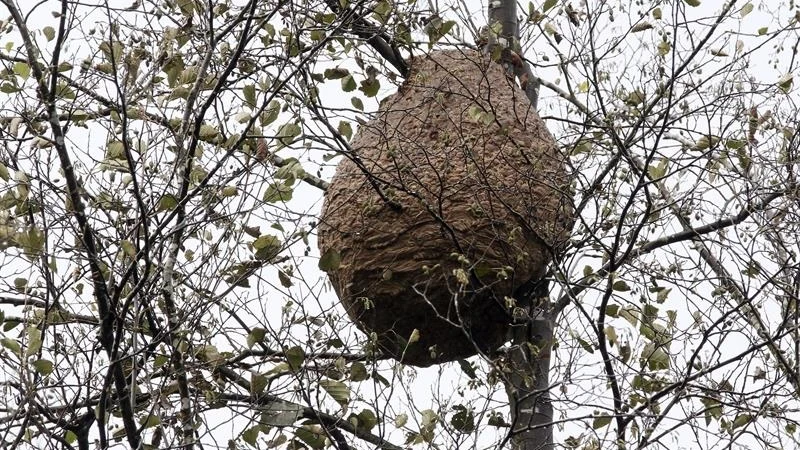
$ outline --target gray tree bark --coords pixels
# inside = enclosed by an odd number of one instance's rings
[[[553,410],[549,394],[550,351],[553,343],[553,331],[556,312],[552,311],[549,299],[549,282],[541,279],[530,292],[518,293],[526,316],[513,329],[513,345],[508,354],[510,372],[505,382],[510,402],[512,425],[509,433],[514,450],[550,450],[554,449],[552,428]],[[530,69],[521,57],[516,7],[516,0],[488,0],[488,12],[490,28],[488,45],[490,49],[495,45],[503,46],[503,62],[510,73],[518,77],[533,107],[536,108],[538,97],[538,85],[527,80],[532,79]]]

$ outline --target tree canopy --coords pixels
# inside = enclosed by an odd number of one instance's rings
[[[506,38],[483,6],[464,0],[234,0],[28,1],[0,0],[0,379],[0,446],[11,448],[262,448],[303,449],[499,448],[519,445],[512,435],[545,428],[562,448],[790,448],[798,445],[800,374],[800,297],[797,90],[793,84],[800,38],[800,6],[793,1],[678,0],[589,2],[550,0],[519,3],[517,40]],[[545,316],[553,335],[525,351],[542,356],[544,374],[518,372],[506,358],[486,354],[424,369],[401,365],[381,352],[346,316],[324,272],[339,265],[336,253],[319,254],[316,243],[320,206],[338,161],[354,157],[350,143],[385,98],[403,85],[414,59],[439,50],[483,50],[488,40],[515,52],[517,77],[568,160],[576,221],[562,257],[548,269]],[[520,388],[552,405],[552,417],[520,424]],[[509,353],[521,343],[516,339],[503,347]],[[474,110],[473,120],[493,119]]]

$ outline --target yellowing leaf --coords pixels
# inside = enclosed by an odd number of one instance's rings
[[[45,26],[42,31],[48,42],[53,40],[55,37],[55,30],[50,26]]]
[[[16,62],[13,67],[14,73],[21,77],[23,79],[27,79],[30,74],[30,67],[27,63],[23,62]]]
[[[753,11],[754,7],[754,5],[750,2],[749,2],[744,5],[740,11],[740,17],[743,18],[751,12]]]
[[[335,400],[341,405],[344,406],[348,404],[350,399],[350,391],[346,384],[338,381],[327,379],[323,379],[318,384]]]
[[[205,141],[212,140],[219,135],[219,131],[214,127],[206,124],[200,126],[199,137]]]
[[[136,253],[136,250],[132,242],[128,240],[123,240],[119,243],[122,249],[125,254],[131,257],[135,257]]]
[[[25,353],[25,356],[30,356],[38,353],[42,346],[42,332],[37,327],[33,326],[29,326],[27,329],[28,341],[28,346]]]

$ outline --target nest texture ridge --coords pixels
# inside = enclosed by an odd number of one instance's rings
[[[564,156],[521,89],[507,78],[502,67],[477,51],[440,51],[412,61],[410,76],[397,93],[384,100],[375,118],[360,126],[327,191],[319,227],[318,241],[321,253],[338,252],[341,264],[327,274],[349,317],[366,333],[373,333],[381,350],[404,363],[423,367],[495,350],[507,340],[514,304],[523,301],[519,292],[543,276],[547,266],[566,244],[573,221],[573,208]]]

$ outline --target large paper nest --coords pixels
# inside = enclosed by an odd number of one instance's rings
[[[319,228],[319,248],[329,262],[341,257],[339,266],[327,271],[333,286],[348,314],[365,333],[375,333],[380,349],[404,363],[421,366],[450,361],[497,349],[506,341],[514,304],[522,301],[519,291],[542,277],[548,264],[566,242],[571,228],[573,208],[564,156],[521,89],[510,83],[501,66],[475,51],[443,51],[413,60],[410,76],[397,93],[383,101],[375,119],[361,126],[352,142],[352,154],[344,155],[327,192]]]

